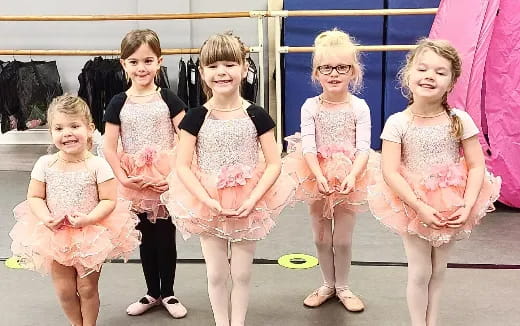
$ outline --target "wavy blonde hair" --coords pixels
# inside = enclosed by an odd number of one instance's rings
[[[430,50],[450,62],[451,81],[449,90],[443,95],[442,101],[442,105],[450,117],[451,123],[451,131],[453,136],[460,138],[463,133],[463,127],[461,119],[451,111],[452,109],[448,102],[448,94],[452,89],[461,74],[462,61],[456,49],[447,40],[435,40],[427,38],[422,38],[416,44],[417,46],[407,54],[405,63],[398,73],[398,78],[400,82],[403,95],[409,100],[408,105],[410,105],[414,102],[413,95],[410,90],[409,85],[410,72],[415,61],[420,54],[427,50]]]
[[[321,60],[332,52],[333,53],[344,53],[352,57],[352,73],[353,77],[350,82],[349,86],[349,90],[354,93],[361,90],[363,78],[363,67],[360,60],[360,54],[356,46],[354,38],[348,34],[336,28],[322,32],[315,38],[314,45],[314,50],[312,56],[312,81],[317,82],[316,76],[318,67]]]

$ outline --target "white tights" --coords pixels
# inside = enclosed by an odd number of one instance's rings
[[[207,270],[208,288],[209,297],[212,308],[216,326],[244,326],[249,298],[249,288],[251,276],[253,259],[256,246],[256,241],[243,241],[231,243],[230,261],[228,258],[228,241],[217,237],[207,235],[203,235],[200,239]],[[227,286],[231,275],[231,291],[229,291]],[[231,317],[229,313],[231,302]]]
[[[312,217],[312,225],[314,241],[317,250],[317,254],[323,279],[323,285],[329,289],[343,289],[348,287],[348,276],[350,268],[352,256],[352,238],[355,222],[355,215],[352,211],[337,207],[334,210],[334,220],[325,219],[322,217],[324,201],[318,201],[309,206],[310,214]]]
[[[430,243],[413,235],[405,235],[403,240],[408,262],[407,300],[412,326],[437,326],[440,298],[442,283],[444,278],[450,251],[453,246],[452,242],[443,245],[439,247],[432,247]]]

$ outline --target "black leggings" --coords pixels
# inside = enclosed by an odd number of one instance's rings
[[[157,219],[156,223],[152,223],[147,219],[146,214],[138,214],[140,221],[136,228],[142,232],[142,241],[140,247],[140,251],[141,261],[146,283],[148,289],[147,294],[154,298],[173,296],[175,291],[173,290],[175,277],[177,253],[176,248],[176,229],[169,216],[168,219]]]

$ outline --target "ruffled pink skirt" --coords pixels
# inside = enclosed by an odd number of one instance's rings
[[[355,188],[347,194],[343,194],[339,193],[343,181],[350,172],[352,168],[354,155],[353,156],[354,149],[346,146],[327,146],[327,148],[320,148],[317,156],[319,164],[323,174],[328,181],[328,186],[336,191],[329,195],[324,195],[319,192],[317,183],[314,175],[306,163],[303,155],[300,141],[297,135],[290,138],[295,142],[290,143],[289,154],[283,158],[283,170],[293,178],[297,185],[295,200],[304,202],[311,204],[317,201],[324,200],[323,218],[333,219],[334,208],[339,207],[355,212],[362,212],[368,210],[366,199],[368,185],[372,183],[372,178],[368,169],[360,176],[356,180]]]
[[[155,183],[164,181],[170,173],[173,162],[175,162],[175,155],[173,150],[158,152],[150,147],[135,154],[129,154],[123,153],[120,158],[121,162],[121,167],[129,177],[142,176],[145,182]],[[160,193],[154,191],[149,188],[145,188],[142,190],[135,190],[119,185],[119,196],[132,202],[132,209],[138,213],[147,213],[148,219],[153,223],[157,218],[162,219],[166,219],[169,215],[165,207],[160,200]]]
[[[126,261],[129,257],[132,251],[136,249],[140,243],[140,232],[134,229],[138,222],[137,216],[130,211],[130,202],[120,199],[112,213],[98,223],[79,228],[74,228],[69,225],[63,225],[54,231],[49,229],[31,212],[27,202],[25,201],[16,206],[13,211],[17,222],[12,229],[9,234],[12,239],[11,249],[14,255],[20,258],[20,264],[25,268],[37,271],[43,274],[49,274],[53,260],[63,265],[75,267],[80,277],[84,277],[95,271],[99,272],[103,263],[107,260],[114,259],[122,259]]]
[[[445,227],[439,230],[423,226],[415,211],[406,204],[388,187],[383,178],[381,170],[376,172],[376,181],[374,185],[369,187],[369,194],[368,199],[370,208],[374,216],[383,224],[399,234],[413,234],[430,242],[433,246],[437,247],[448,242],[469,237],[472,230],[493,206],[499,195],[501,184],[501,178],[492,175],[486,171],[485,177],[476,202],[472,208],[467,221],[462,227],[456,229]],[[433,167],[430,172],[423,175],[412,174],[403,167],[400,172],[412,188],[417,197],[440,212],[443,217],[448,217],[464,204],[463,198],[466,186],[467,168],[463,159],[458,163]]]
[[[169,190],[162,195],[162,199],[171,215],[174,223],[185,239],[189,238],[191,234],[208,234],[234,242],[244,240],[259,240],[265,238],[275,224],[275,220],[285,206],[292,202],[294,194],[295,184],[289,176],[282,173],[277,180],[258,202],[253,210],[247,217],[241,218],[213,215],[205,204],[201,202],[187,189],[174,171],[168,178]],[[219,175],[214,175],[201,172],[198,168],[192,168],[195,175],[211,197],[219,202],[223,209],[237,210],[249,196],[257,184],[265,169],[265,163],[258,163],[256,168],[251,170],[244,166],[236,166],[226,169]]]

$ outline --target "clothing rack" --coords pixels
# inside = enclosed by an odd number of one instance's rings
[[[240,12],[225,12],[191,13],[157,14],[126,14],[104,15],[73,15],[17,16],[0,16],[0,21],[111,21],[134,20],[166,20],[189,19],[214,19],[245,18],[252,18],[257,19],[257,24],[258,44],[247,49],[251,53],[258,53],[258,61],[260,85],[259,86],[259,103],[263,108],[265,95],[264,84],[264,52],[263,48],[264,40],[264,21],[267,11],[242,11]],[[18,49],[8,50],[0,49],[0,55],[12,56],[19,55],[64,56],[115,56],[119,55],[119,50],[54,50],[32,49],[26,50]],[[199,48],[178,48],[176,49],[166,49],[162,50],[162,54],[167,55],[190,54],[199,54]]]
[[[290,17],[314,17],[337,16],[362,16],[407,15],[431,15],[437,13],[438,8],[421,8],[419,9],[398,9],[340,10],[293,10],[289,11],[285,10],[268,12],[270,17],[274,17],[275,29],[275,56],[276,54],[275,62],[276,66],[275,71],[276,76],[275,81],[275,92],[277,101],[276,116],[276,137],[278,145],[282,148],[282,107],[281,98],[282,94],[281,81],[281,55],[287,53],[306,53],[314,51],[314,47],[307,47],[283,46],[281,40],[281,22],[283,18]],[[373,45],[369,46],[358,46],[360,51],[406,51],[414,48],[414,45]]]

